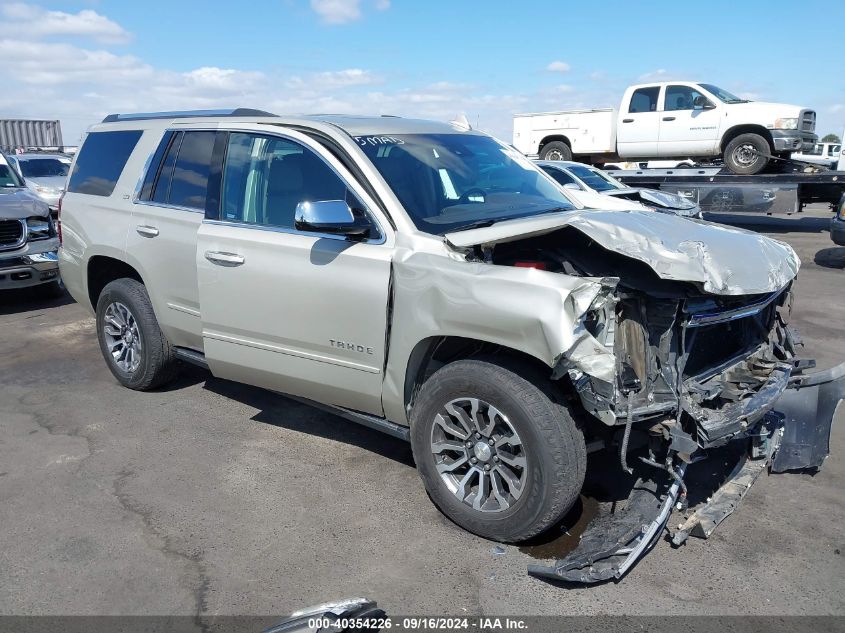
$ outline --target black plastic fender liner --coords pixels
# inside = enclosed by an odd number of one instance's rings
[[[780,447],[774,457],[771,470],[778,473],[790,470],[811,469],[819,469],[829,453],[829,442],[833,419],[841,401],[845,399],[845,362],[830,369],[812,374],[795,376],[795,382],[791,383],[772,408],[784,416],[784,429]]]
[[[680,490],[680,480],[675,480],[657,473],[653,478],[637,480],[624,509],[617,513],[601,516],[592,522],[576,548],[565,557],[555,562],[554,566],[528,565],[528,573],[534,576],[577,583],[587,584],[622,578],[627,572],[657,541],[665,528]],[[687,466],[682,462],[675,470],[682,479]]]

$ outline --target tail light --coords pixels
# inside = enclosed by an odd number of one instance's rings
[[[542,270],[547,270],[548,266],[545,262],[535,261],[514,261],[514,267],[525,268],[532,268]]]
[[[61,216],[62,206],[63,200],[65,193],[63,192],[60,197],[58,203],[56,227],[57,234],[60,246],[62,243],[62,239]]]

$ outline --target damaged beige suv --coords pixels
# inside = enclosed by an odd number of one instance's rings
[[[746,442],[756,465],[783,459],[782,468],[819,467],[827,452],[827,435],[843,383],[832,375],[804,377],[787,323],[799,261],[789,245],[752,233],[664,214],[577,208],[558,185],[511,147],[464,126],[392,117],[280,117],[252,110],[110,116],[90,130],[74,162],[61,210],[61,273],[72,296],[95,313],[100,348],[115,378],[130,389],[151,390],[171,380],[181,361],[207,366],[213,375],[306,399],[352,420],[409,440],[422,480],[434,503],[459,526],[491,539],[513,543],[533,537],[560,520],[578,499],[591,449],[611,452],[620,476],[634,469],[653,484],[638,525],[578,562],[563,562],[535,573],[589,582],[622,574],[656,539],[683,487],[685,467],[711,447],[734,441]],[[790,386],[805,385],[802,402],[778,408]]]

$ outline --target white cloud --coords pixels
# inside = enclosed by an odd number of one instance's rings
[[[668,74],[666,69],[661,68],[654,71],[648,72],[641,75],[637,78],[641,81],[661,81],[666,79]]]
[[[374,7],[375,5],[376,10],[383,11],[388,10],[391,6],[391,0],[375,0]]]
[[[372,85],[381,82],[381,78],[369,71],[356,68],[337,71],[326,71],[318,73],[313,76],[313,80],[320,88],[331,88],[353,86]]]
[[[570,64],[562,61],[553,61],[547,65],[546,70],[552,72],[558,72],[562,73],[569,72],[571,68]]]
[[[68,44],[37,42],[2,39],[0,43],[0,59],[4,60],[4,72],[24,83],[41,85],[90,82],[112,82],[124,84],[152,75],[153,69],[132,55],[117,55],[104,50],[88,50]]]
[[[326,24],[341,24],[356,20],[361,17],[360,0],[310,0],[311,7],[321,18]]]
[[[17,2],[0,5],[0,34],[38,38],[54,36],[76,36],[87,37],[103,43],[124,43],[131,40],[131,34],[118,24],[93,10],[87,9],[74,14],[60,11],[48,11],[38,6]]]
[[[215,67],[202,67],[179,75],[184,80],[186,89],[221,94],[229,94],[242,93],[256,88],[265,78],[264,73],[253,71],[242,71],[231,69],[223,69]]]

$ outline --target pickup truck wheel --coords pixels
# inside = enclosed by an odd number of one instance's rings
[[[571,148],[565,143],[561,141],[552,141],[544,145],[540,153],[540,158],[543,160],[558,161],[568,161],[572,159],[572,155]]]
[[[737,174],[750,175],[760,173],[768,163],[768,159],[763,154],[770,154],[770,148],[766,139],[756,133],[748,133],[739,135],[730,141],[724,151],[724,162],[730,171]]]
[[[416,464],[427,491],[438,508],[459,526],[481,536],[503,542],[520,542],[541,533],[562,518],[578,498],[586,471],[586,450],[583,436],[565,407],[554,401],[550,382],[527,365],[503,363],[497,359],[471,359],[453,362],[440,369],[427,380],[420,391],[411,416],[411,441]]]
[[[123,386],[136,390],[150,390],[167,382],[175,376],[176,363],[171,346],[159,328],[148,294],[143,284],[133,279],[122,278],[107,284],[101,293],[96,306],[96,327],[101,351],[111,372]]]

